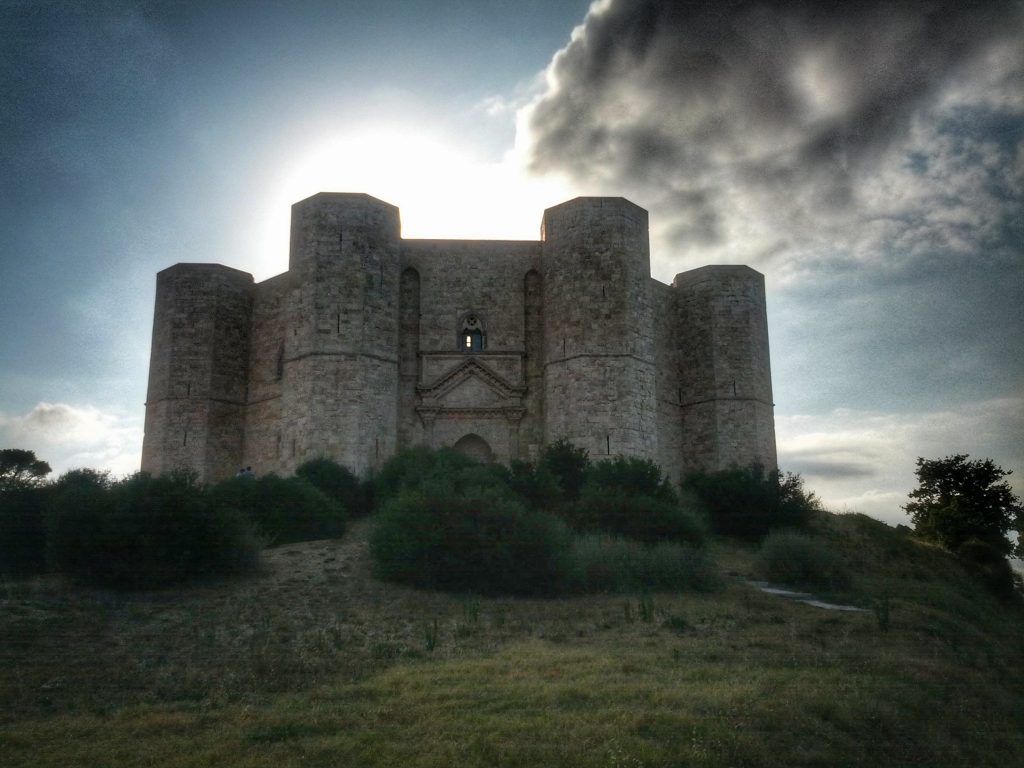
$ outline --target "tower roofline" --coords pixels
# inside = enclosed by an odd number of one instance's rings
[[[251,273],[232,267],[217,263],[209,263],[179,262],[158,272],[157,276],[177,272],[185,271],[194,272],[217,272],[230,273],[247,278],[252,282],[253,276]]]
[[[706,265],[677,274],[672,281],[672,287],[678,287],[714,277],[721,277],[731,275],[737,277],[747,277],[756,276],[763,279],[765,275],[746,265]]]
[[[599,205],[607,204],[622,205],[634,208],[647,213],[645,209],[628,199],[620,196],[578,196],[545,209],[545,216],[549,212],[565,207],[585,205]]]
[[[393,204],[375,197],[366,193],[354,192],[332,192],[322,191],[294,203],[292,207],[300,206],[314,200],[329,200],[341,202],[346,201],[366,201],[390,207],[397,210],[398,207]]]

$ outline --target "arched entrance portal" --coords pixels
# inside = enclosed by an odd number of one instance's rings
[[[484,463],[491,463],[494,459],[493,453],[488,443],[478,435],[470,433],[461,438],[454,444],[453,448],[464,455],[477,461]]]

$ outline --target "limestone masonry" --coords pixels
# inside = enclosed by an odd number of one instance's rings
[[[670,287],[650,278],[647,212],[623,198],[576,198],[545,211],[540,241],[479,241],[402,239],[398,208],[364,194],[321,193],[293,205],[289,271],[257,284],[248,273],[216,264],[178,264],[158,273],[142,469],[156,474],[187,466],[207,480],[223,479],[250,465],[257,474],[290,474],[307,459],[327,456],[363,475],[379,466],[399,448],[413,445],[450,446],[486,460],[531,459],[546,444],[565,437],[597,459],[610,454],[653,458],[674,480],[693,469],[715,469],[758,462],[774,468],[776,453],[763,275],[745,266],[709,266],[678,274]]]

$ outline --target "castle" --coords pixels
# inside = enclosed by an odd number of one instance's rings
[[[689,471],[758,463],[775,467],[776,453],[763,276],[746,266],[709,266],[678,274],[670,287],[651,278],[647,211],[622,198],[577,198],[546,210],[538,241],[484,241],[401,239],[398,208],[364,194],[319,193],[292,206],[289,271],[256,284],[250,274],[216,264],[178,264],[158,273],[142,468],[155,474],[186,466],[206,480],[220,480],[249,465],[258,473],[290,474],[305,460],[326,456],[365,476],[405,445],[451,446],[484,460],[531,459],[545,444],[564,437],[596,458],[619,455],[651,458],[676,480]]]

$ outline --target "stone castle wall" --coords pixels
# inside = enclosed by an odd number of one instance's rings
[[[689,470],[758,462],[775,466],[775,443],[763,276],[746,267],[714,266],[682,273],[670,287],[650,278],[647,212],[622,198],[578,198],[545,211],[540,241],[402,240],[397,208],[366,195],[322,193],[293,205],[289,272],[254,285],[248,274],[217,265],[180,264],[159,273],[142,469],[158,473],[185,465],[209,480],[230,476],[243,466],[287,475],[305,460],[326,455],[364,475],[407,445],[453,446],[498,461],[534,458],[544,444],[565,437],[597,458],[611,454],[654,458],[674,480]],[[466,348],[466,333],[479,333],[474,348]]]
[[[574,405],[547,409],[544,434],[550,440],[565,436],[594,456],[621,454],[657,459],[657,420],[653,326],[648,282],[650,278],[647,212],[622,198],[578,198],[545,211],[542,244],[543,303],[545,319],[544,364],[545,402]]]
[[[221,477],[233,472],[244,446],[245,416],[251,304],[252,276],[217,264],[180,264],[158,273],[153,335],[153,348],[146,411],[143,467],[158,474],[180,467],[195,471],[202,477]]]

